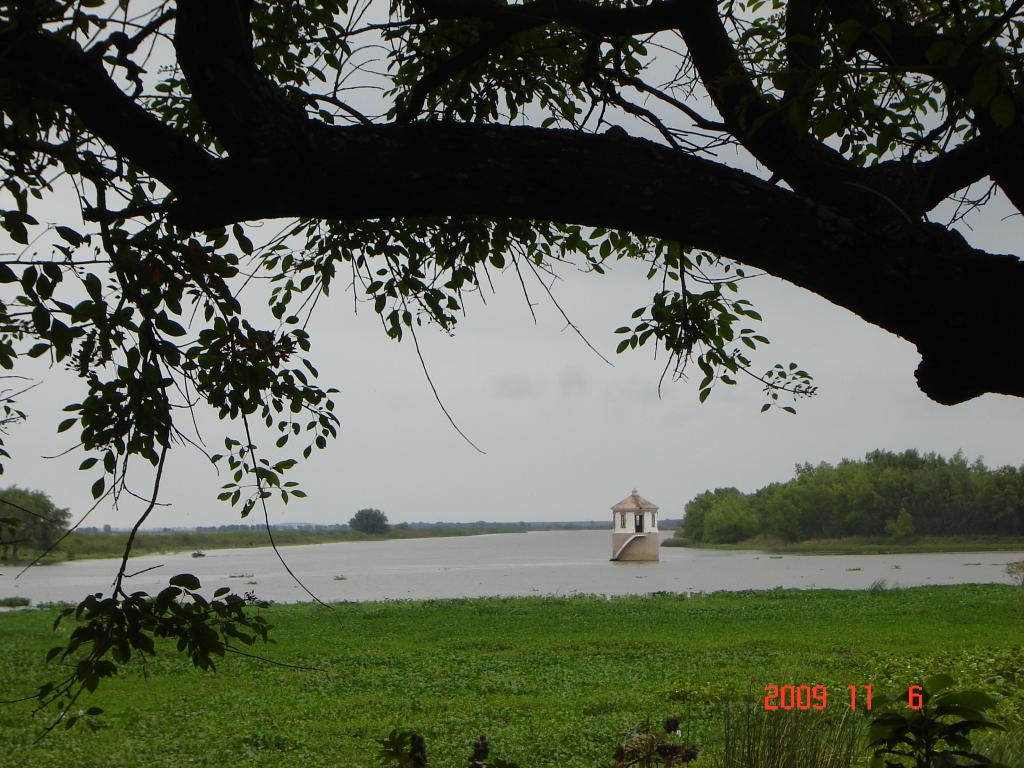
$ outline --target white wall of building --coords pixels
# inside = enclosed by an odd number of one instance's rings
[[[613,531],[616,533],[631,533],[635,532],[634,516],[636,512],[627,512],[625,513],[613,513]],[[657,532],[657,513],[650,511],[644,511],[644,532]],[[622,518],[623,514],[625,515],[624,526]]]

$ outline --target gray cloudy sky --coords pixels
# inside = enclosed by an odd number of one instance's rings
[[[764,317],[763,330],[773,341],[754,358],[761,371],[775,362],[797,361],[815,375],[820,395],[799,405],[799,414],[758,413],[764,397],[753,380],[717,389],[704,405],[697,404],[695,382],[666,383],[660,400],[656,388],[663,364],[647,349],[615,356],[615,333],[654,292],[640,265],[619,263],[605,276],[564,273],[556,295],[572,319],[615,365],[610,368],[573,335],[537,285],[530,286],[539,321],[534,325],[515,275],[496,280],[497,294],[473,303],[452,339],[431,328],[420,331],[422,349],[440,394],[465,433],[487,452],[481,456],[456,434],[433,399],[410,340],[398,344],[388,340],[369,307],[354,316],[351,295],[339,292],[321,305],[310,328],[323,383],[339,387],[340,438],[296,471],[310,498],[270,509],[274,521],[345,522],[361,506],[380,507],[392,521],[598,519],[635,486],[671,517],[680,516],[685,503],[703,490],[731,484],[745,490],[792,477],[794,464],[858,457],[875,448],[967,453],[992,465],[1024,463],[1020,436],[1024,400],[991,394],[951,409],[932,402],[917,390],[912,373],[919,360],[913,346],[802,290],[767,276],[745,282],[744,290]],[[43,382],[21,400],[31,419],[10,434],[6,482],[41,489],[78,515],[89,508],[91,474],[76,471],[82,454],[44,460],[70,446],[67,437],[54,434],[64,404],[81,399],[77,380],[38,361],[29,373]],[[237,522],[237,512],[214,499],[222,481],[199,453],[183,447],[170,455],[162,499],[171,505],[152,514],[152,527]],[[1018,252],[1020,219],[998,200],[969,221],[968,239],[979,247],[1006,253]],[[127,499],[120,509],[98,508],[87,524],[128,526],[141,510],[141,502]],[[208,415],[199,424],[212,453],[222,444],[225,425]],[[50,209],[55,222],[78,208],[67,197]],[[140,473],[134,490],[145,493],[149,478]],[[737,210],[736,227],[744,226],[744,211]]]

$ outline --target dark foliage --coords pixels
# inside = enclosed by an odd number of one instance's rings
[[[871,721],[869,746],[874,749],[871,768],[985,768],[1007,768],[978,752],[972,745],[972,738],[986,730],[1005,730],[1002,726],[990,720],[986,712],[997,703],[989,694],[973,690],[951,690],[954,682],[950,676],[940,674],[930,678],[922,685],[911,687],[901,694],[886,696],[888,706]]]

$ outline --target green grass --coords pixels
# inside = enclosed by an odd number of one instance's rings
[[[142,669],[135,664],[82,705],[104,707],[102,731],[58,729],[38,745],[32,743],[47,720],[24,703],[0,707],[0,766],[108,768],[203,766],[373,766],[377,740],[394,727],[418,728],[426,734],[431,766],[465,766],[473,738],[487,733],[494,754],[529,768],[588,768],[609,763],[617,735],[649,716],[657,723],[668,714],[681,714],[686,732],[710,753],[720,740],[721,702],[770,684],[828,684],[830,713],[847,707],[847,685],[873,685],[877,696],[941,671],[953,674],[962,685],[984,686],[1000,697],[996,717],[1019,728],[1024,712],[1024,592],[1008,585],[968,585],[880,591],[782,590],[683,596],[484,599],[336,605],[333,611],[310,605],[276,605],[266,609],[277,643],[258,651],[280,662],[318,667],[317,671],[296,671],[240,657],[225,658],[216,674],[199,673],[166,647]],[[0,614],[0,688],[8,698],[26,694],[58,670],[43,665],[45,650],[60,641],[51,631],[52,609]]]
[[[910,541],[899,542],[886,538],[856,537],[786,542],[768,537],[761,537],[733,544],[712,544],[672,538],[661,543],[663,547],[688,547],[708,549],[769,551],[774,553],[797,554],[881,554],[947,552],[1012,551],[1024,551],[1024,537],[974,536],[920,536]]]

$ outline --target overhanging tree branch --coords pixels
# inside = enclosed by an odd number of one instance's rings
[[[839,203],[846,201],[850,195],[840,182],[863,182],[857,168],[839,153],[804,132],[798,132],[778,103],[771,103],[758,91],[738,55],[719,14],[718,5],[714,0],[696,0],[681,6],[678,19],[679,29],[698,73],[731,133],[768,169],[782,178],[796,191],[826,202]]]
[[[982,137],[976,137],[926,161],[912,162],[893,160],[877,164],[869,170],[869,177],[874,188],[900,201],[902,206],[916,218],[930,211],[950,196],[989,175],[989,156]]]
[[[203,229],[240,220],[283,217],[360,219],[393,216],[511,217],[577,223],[621,229],[673,240],[731,257],[802,286],[917,344],[927,358],[958,359],[992,355],[995,350],[975,333],[980,317],[989,328],[1019,325],[1013,295],[1024,283],[1024,266],[1014,257],[990,255],[969,247],[958,234],[930,224],[893,223],[888,231],[871,230],[827,207],[738,171],[643,140],[529,128],[443,124],[316,129],[317,155],[285,157],[254,168],[238,167],[230,182],[178,203],[174,215],[180,224]],[[1001,371],[987,365],[967,375],[921,382],[930,396],[945,402],[958,402],[986,391],[1024,394],[1024,378],[1014,363]],[[365,179],[360,187],[338,186],[338,177]],[[972,377],[986,378],[981,390],[965,383]]]
[[[255,67],[249,2],[232,1],[211,3],[206,0],[179,0],[174,41],[179,61],[193,94],[213,132],[233,157],[254,159],[259,154],[287,151],[293,148],[307,120],[303,106],[289,101],[282,91],[261,75]]]
[[[1021,261],[972,249],[957,234],[913,219],[941,195],[977,178],[978,145],[973,143],[933,161],[906,166],[881,166],[860,176],[845,159],[819,142],[804,140],[769,116],[756,131],[738,118],[754,95],[712,3],[661,3],[639,9],[608,9],[607,18],[630,18],[635,28],[679,24],[699,70],[743,141],[787,174],[796,192],[770,185],[744,172],[640,139],[535,128],[446,123],[334,127],[309,118],[254,67],[248,3],[183,0],[178,4],[176,49],[199,109],[230,155],[218,161],[151,117],[122,94],[98,65],[74,74],[76,89],[45,79],[80,62],[79,53],[66,46],[44,67],[40,88],[75,111],[89,129],[178,194],[169,214],[180,227],[203,229],[249,220],[282,217],[346,219],[434,216],[529,219],[616,228],[672,240],[727,256],[795,283],[916,344],[925,358],[917,375],[922,389],[940,402],[957,403],[986,391],[1024,395],[1021,362],[1003,358],[1001,334],[978,334],[978,327],[1018,330],[1021,322],[1014,309],[1024,278]],[[419,4],[430,13],[468,13],[569,20],[603,32],[605,9],[569,1],[486,8],[445,0]],[[884,180],[896,191],[912,173],[934,176],[925,201],[904,215],[875,216],[890,203],[845,205],[866,181]],[[35,61],[52,42],[37,34],[11,44]],[[124,118],[130,129],[100,113],[95,98]],[[4,53],[0,68],[24,72],[24,64]]]
[[[919,218],[960,186],[938,195],[963,176],[961,161],[950,162],[950,172],[938,169],[938,164],[893,163],[884,168],[857,168],[831,147],[795,127],[787,115],[790,103],[807,84],[809,71],[818,64],[820,53],[809,44],[814,32],[813,15],[818,5],[814,0],[792,0],[788,6],[787,51],[795,68],[791,88],[781,102],[771,102],[758,91],[738,54],[721,19],[717,3],[712,0],[667,0],[637,7],[596,6],[577,0],[541,0],[515,5],[457,0],[417,0],[416,5],[436,19],[482,19],[494,24],[498,33],[512,34],[555,22],[589,34],[607,36],[648,34],[675,29],[680,33],[703,83],[725,123],[708,122],[687,107],[686,111],[701,127],[728,130],[758,161],[797,191],[829,204],[856,209],[868,216],[891,214],[890,206],[879,206],[879,199],[892,199],[901,210]],[[477,58],[485,47],[483,41],[426,78],[414,88],[410,103],[420,106],[428,91]],[[933,179],[932,194],[922,194],[917,184],[923,179]],[[631,86],[644,85],[633,76]],[[861,190],[877,190],[876,197]]]
[[[551,22],[559,22],[602,36],[629,36],[649,34],[674,29],[678,22],[678,12],[690,0],[658,0],[648,4],[629,7],[617,7],[609,5],[598,5],[580,0],[539,0],[513,5],[485,0],[413,0],[414,4],[434,19],[456,19],[475,18],[486,19],[499,23],[523,24],[524,20],[538,26]]]
[[[1002,59],[1002,51],[987,44],[992,32],[971,38],[965,31],[958,35],[882,15],[875,5],[859,0],[824,0],[836,23],[855,20],[863,29],[856,39],[856,49],[866,51],[883,63],[928,75],[947,87],[951,97],[971,106],[974,124],[979,130],[986,158],[985,167],[1016,208],[1024,213],[1024,101],[1004,82],[996,82],[995,93],[979,101],[974,90],[980,68],[997,65]],[[990,106],[995,98],[1007,99],[1012,106],[1009,118],[1001,125],[993,118]],[[942,46],[957,54],[940,54]],[[998,28],[1004,21],[992,25]]]
[[[0,94],[13,99],[27,101],[41,96],[69,107],[90,131],[132,162],[176,192],[183,193],[205,184],[209,177],[216,174],[217,162],[208,153],[180,133],[164,124],[127,96],[107,74],[100,59],[89,55],[74,43],[47,32],[16,27],[0,31],[0,75],[6,83],[0,87]]]

